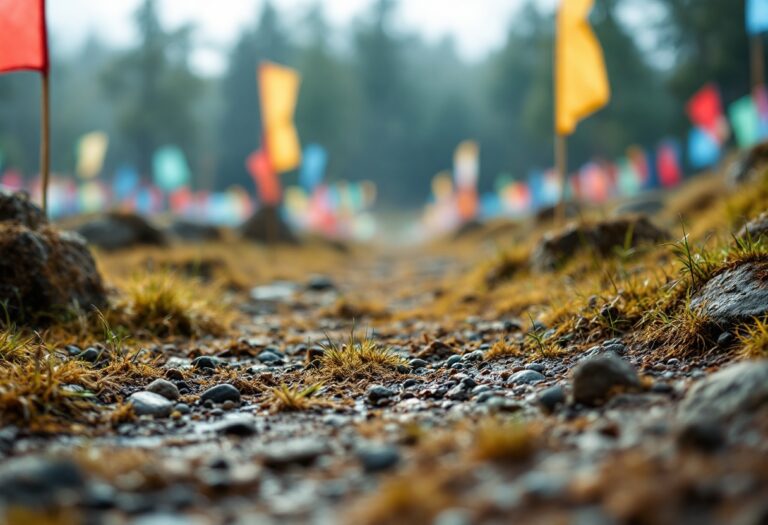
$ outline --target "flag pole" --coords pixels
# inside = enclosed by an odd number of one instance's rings
[[[555,217],[557,226],[561,226],[565,223],[566,215],[565,203],[567,178],[567,152],[566,135],[555,132],[555,158],[556,168],[561,185],[561,194],[556,209]]]
[[[42,204],[43,215],[47,215],[48,205],[48,194],[50,155],[50,113],[49,72],[47,68],[41,71],[41,132],[40,155],[41,184]]]
[[[762,38],[762,34],[759,33],[754,35],[751,40],[751,63],[752,83],[753,89],[764,85],[765,81],[764,54],[764,50]]]

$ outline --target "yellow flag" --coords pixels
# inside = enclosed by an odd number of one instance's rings
[[[562,0],[557,17],[557,34],[555,56],[555,128],[558,135],[568,135],[574,131],[579,121],[607,104],[610,98],[610,88],[605,67],[602,49],[588,22],[588,16],[595,0]]]
[[[108,145],[108,138],[106,134],[102,132],[92,132],[84,135],[79,139],[77,150],[77,165],[76,169],[77,173],[81,178],[88,179],[94,178],[98,175],[102,168]]]
[[[300,84],[300,75],[293,69],[269,62],[262,62],[259,67],[258,78],[264,139],[271,164],[274,170],[279,173],[297,168],[301,161],[301,148],[293,120]]]

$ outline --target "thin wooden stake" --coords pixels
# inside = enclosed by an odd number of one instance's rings
[[[40,157],[40,166],[42,182],[41,186],[42,198],[42,207],[43,213],[47,216],[50,155],[50,109],[49,86],[49,72],[45,70],[41,72],[42,87],[41,94],[41,134]]]
[[[567,148],[565,135],[555,133],[555,156],[556,168],[561,184],[561,192],[555,215],[556,223],[559,227],[565,224],[566,217],[565,200],[566,196],[567,174]]]

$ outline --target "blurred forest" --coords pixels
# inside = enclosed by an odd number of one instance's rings
[[[128,162],[148,174],[153,150],[170,142],[183,148],[194,170],[196,189],[222,189],[236,183],[254,191],[243,162],[260,142],[259,108],[256,87],[256,66],[260,60],[271,60],[298,68],[303,76],[296,121],[302,143],[319,143],[330,153],[329,179],[374,180],[379,186],[379,202],[388,208],[417,206],[427,198],[432,175],[451,166],[454,147],[465,138],[477,139],[481,146],[481,190],[490,187],[501,172],[522,179],[530,169],[552,165],[552,66],[554,15],[530,1],[510,20],[506,45],[479,62],[462,61],[450,39],[431,44],[395,25],[396,0],[380,0],[344,32],[328,26],[320,3],[306,13],[301,24],[288,26],[272,3],[260,8],[228,54],[228,68],[221,78],[200,77],[190,66],[188,57],[196,44],[194,26],[167,30],[158,21],[156,0],[146,0],[134,17],[141,39],[134,49],[112,49],[92,37],[75,54],[58,55],[53,37],[52,104],[53,170],[71,173],[75,164],[75,143],[81,134],[98,129],[109,133],[110,143],[105,174]],[[667,133],[682,134],[689,126],[683,107],[689,96],[708,80],[717,82],[727,103],[749,92],[749,43],[744,28],[744,0],[597,0],[591,21],[605,51],[613,95],[610,105],[582,125],[569,145],[572,167],[595,157],[617,158],[633,143],[651,147]],[[0,77],[0,148],[6,163],[32,175],[38,167],[39,83],[35,74],[20,73]],[[641,10],[654,6],[663,16],[647,21],[621,15],[628,9]]]

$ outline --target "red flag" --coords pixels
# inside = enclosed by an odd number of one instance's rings
[[[678,185],[682,179],[682,172],[680,166],[678,152],[674,143],[666,141],[659,145],[657,152],[657,170],[660,182],[666,187],[672,187]]]
[[[726,137],[728,131],[724,129],[724,118],[721,100],[720,93],[717,87],[714,83],[709,83],[704,86],[691,97],[686,107],[687,112],[689,117],[694,124],[704,130],[714,138],[718,143],[722,143]]]
[[[281,197],[281,189],[278,177],[270,162],[268,157],[263,150],[258,150],[249,156],[246,163],[247,168],[254,180],[256,184],[262,203],[268,205],[275,205],[279,204]]]
[[[45,12],[45,0],[0,0],[0,73],[18,70],[37,70],[47,73],[49,64],[48,57]]]

